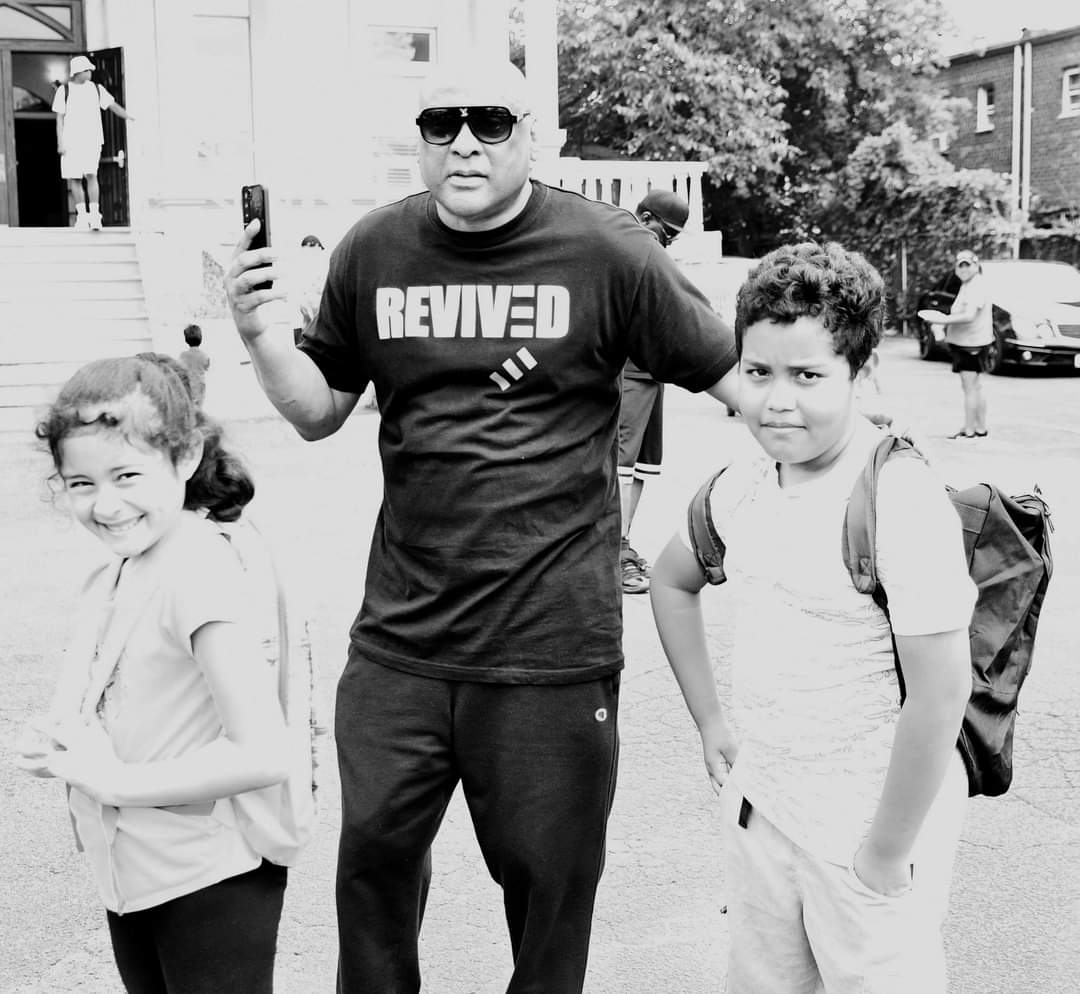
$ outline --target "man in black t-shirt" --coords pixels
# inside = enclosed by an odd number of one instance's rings
[[[298,344],[270,329],[263,306],[284,293],[252,287],[280,275],[271,250],[249,250],[254,221],[241,238],[225,283],[233,315],[268,397],[305,439],[321,439],[340,428],[370,381],[380,397],[383,500],[372,540],[362,606],[351,630],[348,662],[339,683],[335,726],[343,799],[338,869],[339,991],[419,991],[417,937],[430,875],[430,846],[456,784],[461,783],[488,869],[502,888],[515,966],[509,991],[581,992],[615,777],[619,675],[623,666],[616,447],[620,373],[628,358],[661,379],[734,403],[734,336],[631,213],[529,180],[533,123],[520,71],[477,61],[433,75],[421,94],[420,167],[428,192],[370,212],[335,247],[318,317]]]
[[[663,385],[628,359],[622,375],[622,395],[618,431],[618,471],[620,490],[622,533],[620,552],[620,567],[623,594],[645,593],[649,588],[649,564],[630,544],[630,531],[646,479],[659,477],[663,451]],[[635,215],[665,249],[682,231],[689,214],[687,202],[669,190],[656,189],[650,191],[637,206]]]

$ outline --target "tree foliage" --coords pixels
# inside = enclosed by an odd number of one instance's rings
[[[1020,222],[1011,209],[1006,179],[988,170],[957,170],[905,123],[896,123],[877,135],[868,136],[860,142],[837,175],[832,198],[819,215],[820,237],[836,240],[866,255],[891,284],[897,314],[910,316],[917,294],[949,266],[956,250],[971,247],[986,257],[1004,254],[1020,233]],[[901,256],[906,256],[908,293],[902,295]]]
[[[686,159],[706,162],[712,193],[709,206],[713,222],[746,253],[760,251],[781,238],[800,235],[828,197],[832,181],[863,135],[877,133],[901,118],[922,129],[939,120],[943,109],[931,86],[943,13],[936,0],[560,0],[559,74],[561,122],[568,132],[570,151],[598,145],[629,156]]]

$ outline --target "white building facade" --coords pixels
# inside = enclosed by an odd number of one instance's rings
[[[145,230],[182,231],[197,223],[233,232],[241,185],[259,181],[270,188],[284,239],[316,224],[332,239],[363,210],[417,189],[415,116],[418,91],[434,65],[468,50],[505,58],[509,50],[509,0],[45,0],[47,2],[0,1],[0,226],[64,226],[70,215],[55,149],[55,123],[49,111],[54,90],[66,80],[70,56],[88,51],[100,67],[94,78],[109,87],[136,119],[127,126],[106,113],[107,135],[101,174],[103,201],[116,201],[105,222]],[[529,0],[524,4],[526,57],[542,151],[535,170],[542,179],[569,184],[596,198],[628,200],[656,182],[685,189],[693,207],[689,228],[700,228],[700,167],[684,163],[678,177],[665,166],[654,180],[648,163],[592,166],[559,158],[555,0]]]

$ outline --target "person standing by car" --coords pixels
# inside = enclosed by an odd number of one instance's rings
[[[994,339],[991,301],[977,254],[970,250],[962,250],[956,255],[955,270],[961,285],[948,314],[931,309],[919,311],[919,317],[926,321],[946,325],[946,340],[952,360],[952,370],[960,375],[964,404],[964,423],[962,429],[947,437],[953,439],[986,437],[988,433],[986,414],[986,399],[983,387],[984,374],[991,370]]]

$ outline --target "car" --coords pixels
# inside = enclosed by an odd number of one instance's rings
[[[991,295],[995,337],[991,360],[991,372],[999,373],[1007,366],[1064,369],[1080,369],[1080,271],[1067,263],[1041,260],[983,260],[981,264],[983,277]],[[960,286],[960,279],[952,270],[919,298],[917,310],[930,309],[948,313]],[[916,318],[920,355],[925,359],[946,358],[945,326]]]

